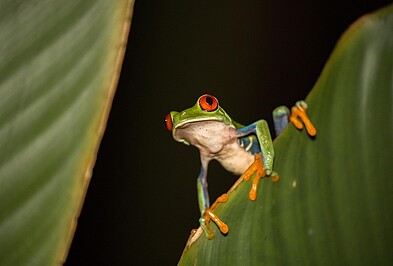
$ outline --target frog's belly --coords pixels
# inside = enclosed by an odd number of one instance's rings
[[[249,167],[254,161],[254,157],[251,153],[246,151],[242,148],[236,143],[234,143],[215,156],[214,160],[215,159],[220,162],[221,165],[227,170],[233,173],[238,175],[242,175]]]

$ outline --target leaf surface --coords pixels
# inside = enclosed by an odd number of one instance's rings
[[[252,182],[241,182],[230,195],[228,202],[217,207],[215,212],[229,227],[229,233],[224,237],[213,224],[215,238],[209,241],[203,235],[184,250],[179,265],[390,265],[393,261],[393,204],[393,181],[390,167],[392,163],[393,137],[393,5],[373,14],[360,18],[341,38],[315,86],[307,98],[309,116],[317,129],[317,136],[313,139],[303,130],[296,130],[292,124],[275,140],[275,169],[281,177],[279,184],[265,178],[260,184],[257,201],[252,202],[247,199]]]
[[[131,20],[133,1],[50,1],[1,1],[0,20],[0,265],[54,265],[64,262],[76,225],[76,220],[80,210],[91,175],[100,141],[102,137],[119,75]]]

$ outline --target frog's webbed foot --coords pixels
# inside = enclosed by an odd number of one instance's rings
[[[212,205],[210,208],[206,209],[204,213],[200,219],[199,220],[201,226],[205,234],[208,239],[212,239],[214,237],[214,233],[210,227],[210,221],[212,221],[218,226],[220,230],[223,234],[227,234],[229,230],[228,226],[218,218],[218,217],[213,211],[217,204],[220,203],[225,203],[228,199],[228,194],[224,194],[218,198],[217,199]]]
[[[255,159],[253,163],[246,171],[242,176],[245,181],[249,181],[252,175],[255,173],[254,179],[253,180],[251,189],[249,193],[249,199],[253,201],[255,201],[257,196],[257,192],[258,186],[260,179],[266,176],[269,176],[273,182],[277,182],[279,181],[279,177],[276,172],[271,171],[267,172],[264,167],[262,156],[260,153],[256,153],[258,154],[255,154]]]
[[[316,130],[315,128],[308,117],[306,113],[308,107],[305,101],[298,101],[295,106],[292,107],[291,113],[290,120],[294,125],[296,128],[301,129],[303,128],[303,122],[305,126],[307,131],[310,136],[315,136],[316,134]]]

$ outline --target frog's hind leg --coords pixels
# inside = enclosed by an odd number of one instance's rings
[[[218,227],[223,234],[227,234],[229,230],[229,227],[225,223],[221,221],[218,217],[213,211],[217,205],[218,204],[227,202],[228,198],[228,194],[223,194],[222,196],[218,197],[216,201],[213,203],[211,207],[206,209],[200,222],[202,227],[205,232],[208,239],[212,239],[214,237],[214,233],[210,227],[210,221],[213,221]]]
[[[228,226],[218,218],[213,211],[217,204],[227,202],[228,198],[227,194],[224,194],[220,197],[210,206],[209,200],[209,196],[207,188],[207,179],[206,181],[207,174],[207,170],[208,160],[201,160],[202,162],[200,173],[197,179],[198,202],[201,214],[199,221],[200,225],[208,239],[212,239],[214,236],[214,234],[210,227],[210,221],[213,221],[219,228],[222,233],[225,234],[229,231]]]

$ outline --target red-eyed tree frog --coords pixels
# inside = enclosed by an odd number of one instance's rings
[[[198,148],[200,152],[201,168],[197,181],[198,201],[201,214],[199,222],[208,239],[213,239],[213,233],[209,226],[209,221],[213,220],[225,235],[228,231],[228,226],[219,219],[213,212],[215,205],[227,201],[228,195],[224,194],[220,197],[210,207],[209,195],[207,185],[207,175],[208,165],[211,160],[215,159],[227,170],[237,175],[242,175],[243,180],[248,181],[254,175],[251,189],[249,193],[249,199],[253,201],[256,199],[259,180],[263,177],[270,177],[272,181],[277,182],[280,177],[273,171],[274,153],[272,140],[266,120],[259,120],[247,126],[243,126],[232,119],[219,104],[217,98],[208,94],[203,94],[197,101],[195,105],[180,112],[172,111],[165,118],[166,128],[171,131],[175,140]],[[287,126],[289,120],[293,122],[296,127],[303,128],[302,123],[297,119],[299,118],[303,121],[310,135],[315,135],[316,131],[305,113],[308,105],[303,101],[299,101],[296,106],[292,108],[291,118],[287,107],[276,108],[273,114],[277,135]]]

